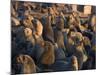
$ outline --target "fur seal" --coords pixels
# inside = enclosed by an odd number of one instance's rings
[[[16,59],[16,60],[18,64],[22,64],[22,74],[27,74],[36,73],[36,66],[34,60],[28,55],[24,55],[23,54],[19,55]]]
[[[55,58],[54,47],[52,43],[48,41],[45,41],[44,46],[45,51],[44,52],[42,56],[41,57],[41,63],[43,64],[50,65],[54,63],[55,62]]]
[[[24,31],[25,37],[26,35],[26,40],[31,42],[34,47],[35,44],[35,40],[32,34],[32,30],[29,28],[25,28]]]
[[[49,16],[46,16],[42,18],[43,30],[43,38],[45,41],[49,41],[53,43],[54,45],[54,34],[51,24],[51,16],[47,15]]]

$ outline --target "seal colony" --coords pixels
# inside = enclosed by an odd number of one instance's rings
[[[11,1],[11,73],[14,74],[23,74],[40,73],[49,72],[68,71],[74,71],[83,70],[96,69],[96,13],[95,11],[96,7],[94,6],[89,6],[91,12],[88,12],[89,10],[86,12],[87,8],[85,6],[87,5],[75,5],[77,6],[77,10],[73,9],[73,5],[71,4],[67,4],[47,3],[38,2],[16,1]],[[85,14],[84,12],[85,9]],[[83,12],[82,10],[83,8]]]

